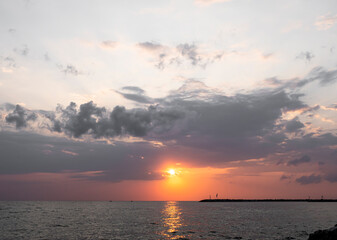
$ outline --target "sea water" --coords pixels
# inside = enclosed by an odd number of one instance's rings
[[[20,202],[0,202],[0,239],[116,239],[246,239],[307,239],[309,233],[334,226],[337,222],[337,203],[291,202],[220,202],[216,203],[198,202],[93,202],[73,201],[56,202],[22,201]]]

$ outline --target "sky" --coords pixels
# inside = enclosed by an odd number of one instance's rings
[[[337,2],[333,0],[312,1],[302,0],[168,0],[120,1],[58,0],[0,0],[0,200],[159,200],[198,200],[211,197],[230,198],[337,198]]]

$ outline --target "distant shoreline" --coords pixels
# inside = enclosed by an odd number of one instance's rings
[[[204,200],[200,200],[199,202],[337,202],[337,199],[202,199]]]

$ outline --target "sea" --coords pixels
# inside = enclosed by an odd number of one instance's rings
[[[129,240],[146,239],[255,239],[278,239],[282,240],[299,239],[308,239],[309,234],[317,230],[333,227],[337,222],[337,202],[331,202],[210,202],[141,202],[77,201],[0,201],[0,240],[37,239],[125,239]]]

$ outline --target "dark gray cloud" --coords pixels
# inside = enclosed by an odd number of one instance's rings
[[[322,86],[326,86],[324,85],[335,83],[337,79],[337,70],[325,70],[325,69],[321,67],[317,67],[313,69],[306,78],[300,80],[296,83],[296,87],[302,87],[312,82],[316,81]]]
[[[117,182],[125,180],[152,180],[161,179],[162,177],[156,170],[159,164],[158,159],[160,149],[154,148],[149,144],[145,142],[134,143],[131,148],[129,143],[117,142],[113,145],[103,143],[91,143],[80,141],[73,141],[69,139],[39,135],[26,132],[8,132],[2,131],[0,134],[0,150],[1,154],[0,165],[0,174],[21,174],[39,172],[49,173],[64,172],[65,170],[70,173],[76,178],[103,181]],[[95,174],[85,174],[88,172],[98,172]]]
[[[281,181],[286,180],[290,180],[292,177],[292,175],[287,175],[283,174],[280,178]]]
[[[117,106],[110,112],[104,108],[98,107],[91,101],[78,107],[73,103],[66,107],[59,106],[56,112],[46,112],[42,115],[48,120],[44,124],[49,130],[59,132],[77,138],[87,135],[97,138],[112,138],[120,136],[132,136],[141,137],[148,141],[159,141],[166,143],[175,142],[183,148],[197,148],[206,151],[213,151],[222,154],[226,152],[226,160],[219,157],[211,158],[213,162],[263,157],[275,151],[280,149],[280,144],[288,141],[286,134],[274,131],[281,129],[277,122],[285,111],[300,109],[308,107],[300,99],[302,95],[294,94],[289,94],[283,91],[261,91],[248,94],[239,94],[231,97],[213,94],[212,89],[208,89],[199,82],[191,81],[177,91],[166,98],[156,100],[160,105],[151,105],[147,108],[141,108],[127,109],[121,106]],[[142,90],[134,87],[127,87],[126,90],[142,93]],[[197,96],[206,94],[207,100]]]
[[[295,118],[291,120],[286,122],[285,127],[287,132],[296,132],[305,126],[303,123],[298,120],[298,118]]]
[[[296,59],[301,59],[306,61],[309,62],[315,57],[311,52],[307,51],[303,52],[300,53],[300,54],[296,56]]]
[[[101,118],[106,109],[102,108],[98,108],[93,102],[90,102],[80,105],[79,112],[75,103],[71,102],[66,108],[62,108],[62,106],[58,106],[57,111],[61,112],[62,116],[60,120],[54,120],[54,125],[54,129],[58,129],[58,125],[66,133],[71,136],[79,137],[86,133],[90,130],[95,130],[98,118]],[[55,127],[56,123],[57,127]]]
[[[232,97],[228,97],[218,98],[218,102],[197,102],[199,101],[180,103],[181,104],[187,104],[187,107],[196,112],[198,116],[195,119],[191,124],[191,127],[203,134],[210,134],[221,135],[226,137],[241,136],[257,136],[264,135],[268,129],[273,129],[275,125],[275,121],[280,118],[283,111],[293,110],[303,108],[305,105],[299,100],[299,96],[295,95],[289,95],[284,92],[260,92],[255,94],[239,95]]]
[[[118,91],[115,92],[121,95],[125,98],[139,103],[143,103],[147,104],[150,103],[154,103],[154,100],[149,97],[145,95],[145,91],[142,89],[138,87],[134,86],[127,86],[122,88],[122,92]]]
[[[336,172],[334,173],[330,173],[325,175],[324,178],[326,180],[332,183],[336,183],[337,181],[337,174]]]
[[[6,119],[6,122],[11,123],[15,123],[17,129],[19,128],[26,127],[28,121],[35,121],[37,117],[38,116],[34,113],[27,112],[24,108],[19,105],[16,105],[16,106],[12,113],[8,114],[5,119]]]
[[[138,46],[145,49],[153,51],[151,50],[158,50],[164,47],[163,45],[153,42],[141,42],[143,43],[138,43]]]
[[[325,86],[330,84],[334,84],[337,80],[337,69],[327,70],[322,67],[314,67],[309,73],[306,77],[302,78],[287,79],[285,80],[279,79],[276,77],[269,78],[263,81],[266,83],[273,86],[278,88],[280,90],[291,89],[289,90],[299,89],[311,83],[316,82],[321,86]]]
[[[296,183],[297,182],[303,185],[312,184],[317,184],[321,182],[322,181],[322,177],[319,175],[312,174],[312,175],[307,176],[303,176],[296,179]]]
[[[120,163],[116,169],[100,167],[96,168],[88,163],[88,168],[80,168],[77,178],[86,178],[94,180],[121,181],[125,179],[156,179],[161,176],[155,174],[150,166],[146,163],[141,174],[134,170],[139,167],[123,149],[137,148],[139,152],[131,155],[139,155],[155,158],[160,155],[169,153],[171,159],[182,159],[193,166],[221,166],[232,161],[273,157],[274,163],[283,159],[294,159],[288,162],[288,166],[296,166],[309,160],[306,155],[330,165],[333,161],[332,153],[327,151],[328,147],[337,145],[337,137],[333,134],[296,134],[289,139],[289,132],[295,132],[302,127],[297,118],[285,123],[282,117],[287,111],[304,110],[309,108],[301,99],[303,95],[280,90],[263,90],[242,94],[227,96],[206,86],[201,81],[191,80],[165,98],[155,100],[158,104],[145,107],[128,109],[122,106],[117,106],[110,110],[90,102],[77,106],[74,102],[65,107],[59,105],[55,111],[34,111],[38,116],[38,123],[31,126],[45,128],[64,136],[76,138],[86,137],[95,144],[107,140],[117,143],[120,136],[133,136],[144,143],[124,143],[124,148],[115,148],[115,153],[109,153],[113,159],[115,156],[130,167]],[[13,105],[3,106],[2,111],[13,111],[7,114],[7,118],[15,116],[10,122],[21,127],[29,126],[29,121],[25,116],[33,111],[26,110],[22,115],[18,109],[14,115]],[[69,143],[68,148],[60,149],[56,154],[53,149],[48,149],[59,157],[75,159],[82,158],[83,153],[92,156],[81,148],[77,148]],[[124,94],[147,97],[143,89],[133,86],[128,86],[122,89]],[[74,170],[75,166],[70,166],[63,162],[50,170],[59,171],[66,169]],[[90,176],[81,177],[81,172],[90,170],[99,172]],[[153,142],[162,143],[160,148],[153,147]],[[297,159],[293,158],[294,154],[304,157]],[[124,174],[118,175],[119,167],[124,169],[120,170]],[[72,155],[71,151],[80,155]],[[10,158],[16,157],[10,154]]]
[[[150,131],[159,132],[171,128],[176,120],[183,118],[184,113],[171,109],[164,109],[157,106],[151,106],[146,109],[134,109],[128,110],[122,106],[116,106],[109,114],[105,108],[99,108],[92,101],[81,105],[78,110],[75,103],[70,103],[70,105],[65,108],[58,106],[57,112],[61,114],[61,118],[56,118],[50,114],[46,116],[54,123],[52,128],[59,132],[62,131],[68,135],[77,138],[85,134],[93,135],[95,138],[106,137],[112,137],[124,135],[128,135],[140,137],[147,135]]]
[[[149,103],[153,103],[153,100],[150,98],[146,96],[140,94],[124,93],[116,91],[118,93],[121,95],[125,98],[139,103],[143,103],[147,104]]]
[[[319,68],[315,70],[316,75],[315,76],[318,80],[321,85],[326,85],[331,83],[335,83],[337,79],[337,70],[333,70],[327,71],[322,68]]]
[[[304,156],[292,160],[287,163],[288,166],[298,166],[298,165],[303,163],[307,163],[311,161],[311,159],[308,155],[304,155]]]
[[[14,104],[9,103],[5,103],[0,105],[0,109],[7,111],[11,111],[15,109],[16,107],[16,105]]]
[[[88,180],[101,181],[118,182],[126,180],[141,180],[145,181],[154,180],[158,180],[163,179],[162,173],[156,172],[150,170],[150,166],[147,166],[147,168],[144,168],[144,161],[138,161],[128,159],[124,159],[122,167],[115,168],[106,170],[106,169],[101,172],[94,174],[86,176],[82,174],[74,175],[73,178],[76,178]],[[133,167],[127,167],[128,165]]]
[[[199,93],[200,89],[194,87],[196,82],[192,82],[192,87],[185,86],[180,92],[174,92],[172,96],[167,98],[160,103],[164,106],[168,106],[179,109],[185,113],[185,118],[175,125],[174,130],[161,135],[156,135],[155,139],[162,141],[166,141],[175,140],[177,145],[195,149],[203,150],[219,154],[217,157],[208,158],[208,164],[215,164],[222,162],[263,157],[276,151],[281,151],[280,144],[288,138],[282,133],[275,133],[276,129],[279,129],[277,122],[281,117],[283,112],[299,109],[307,107],[300,99],[301,95],[288,94],[282,91],[278,92],[269,91],[263,92],[256,92],[248,94],[240,94],[230,97],[221,95],[205,96],[209,100],[197,99],[195,95],[195,91]],[[201,89],[203,94],[209,94],[208,89]]]
[[[285,150],[290,151],[306,151],[312,149],[318,149],[322,147],[337,145],[337,136],[331,133],[326,133],[315,136],[313,136],[313,133],[309,133],[304,135],[299,138],[289,139],[287,140],[285,145],[284,146]]]

